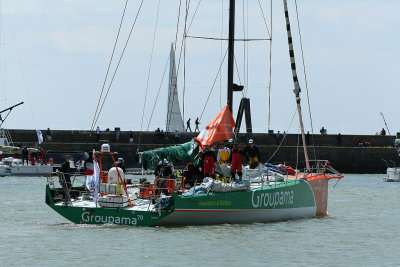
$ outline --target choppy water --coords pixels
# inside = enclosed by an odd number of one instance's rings
[[[283,265],[298,266],[323,265],[333,266],[400,265],[399,251],[400,243],[400,183],[386,183],[382,181],[382,175],[352,175],[348,174],[331,190],[336,180],[330,183],[329,217],[264,224],[175,227],[138,228],[108,225],[104,226],[93,226],[77,225],[70,223],[54,212],[44,202],[45,178],[0,177],[0,266],[40,265],[45,266],[72,266],[76,264],[82,266],[109,265],[136,266],[140,265],[161,266],[184,266],[188,265],[201,266],[274,266]]]

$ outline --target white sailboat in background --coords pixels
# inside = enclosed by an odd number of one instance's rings
[[[177,89],[177,78],[175,60],[174,43],[171,44],[170,61],[169,79],[168,96],[167,118],[166,127],[166,132],[173,132],[177,131],[182,132],[184,131],[184,126],[182,116],[180,109],[178,96]]]

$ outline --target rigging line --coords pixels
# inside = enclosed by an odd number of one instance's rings
[[[211,40],[222,41],[227,41],[230,39],[225,38],[207,37],[201,36],[197,36],[187,35],[185,36],[186,38],[199,39]],[[270,38],[251,38],[249,39],[243,38],[239,39],[234,39],[235,42],[241,41],[243,42],[260,41],[270,41]]]
[[[179,73],[180,69],[181,61],[182,56],[183,48],[184,41],[186,37],[186,32],[187,22],[190,5],[190,1],[186,0],[185,7],[185,15],[184,32],[182,33],[182,37],[180,46],[179,57],[177,69],[177,78],[179,77]]]
[[[32,119],[35,129],[36,131],[36,122],[32,106],[32,103],[30,99],[30,96],[27,84],[27,80],[25,75],[23,62],[22,59],[20,47],[19,42],[18,44],[17,39],[14,22],[11,18],[10,23],[10,24],[13,29],[11,34],[14,40],[16,49],[17,51],[18,59],[18,63],[20,67],[23,84],[23,87],[28,98],[28,104],[30,111]],[[8,5],[6,3],[6,7],[10,15],[11,13],[12,15],[12,11]]]
[[[278,146],[275,150],[271,157],[266,161],[268,162],[272,161],[271,160],[275,155],[278,151],[282,145],[284,141],[286,138],[287,134],[285,134],[282,139]],[[286,133],[288,132],[292,124],[296,114],[297,114],[297,106],[293,115],[290,123],[287,129]]]
[[[144,0],[141,0],[141,2],[138,10],[133,23],[130,30],[128,37],[126,41],[122,52],[118,61],[117,65],[115,69],[111,80],[101,106],[96,118],[96,119],[93,125],[96,125],[100,115],[103,107],[108,96],[110,89],[112,85],[117,72],[123,56],[125,52],[131,36],[141,10]]]
[[[298,170],[299,155],[300,139],[301,133],[299,133],[299,127],[298,130],[297,139],[296,154],[296,163],[295,167],[296,165],[295,169]],[[297,173],[296,171],[296,175],[297,177]]]
[[[156,105],[158,100],[159,95],[164,79],[165,75],[168,65],[169,61],[169,57],[168,56],[167,60],[162,77],[158,91],[153,107],[149,121],[147,128],[147,132],[149,129],[149,128],[152,118],[155,108]],[[168,122],[167,123],[168,125]]]
[[[126,0],[123,12],[119,26],[117,34],[111,56],[109,62],[105,77],[103,83],[100,96],[98,101],[95,113],[93,117],[91,128],[90,132],[91,131],[92,132],[94,128],[94,123],[98,110],[102,97],[106,83],[111,66],[112,62],[115,52],[118,41],[124,18],[126,11],[127,5],[129,0]]]
[[[308,82],[307,78],[305,62],[304,55],[303,45],[302,41],[302,37],[300,27],[299,16],[298,11],[297,0],[295,0],[296,14],[297,22],[298,26],[298,30],[300,45],[302,57],[303,70],[304,74],[305,83],[307,95],[308,105],[309,115],[312,133],[312,142],[313,146],[314,160],[316,160],[316,155],[314,139],[314,135],[313,124],[312,120],[311,107],[309,93]]]
[[[234,57],[234,61],[238,77],[240,85],[241,84],[242,84],[240,77],[238,66],[236,59],[236,57]],[[241,93],[242,93],[242,97],[245,97],[245,95],[243,91],[245,90],[242,90]]]
[[[249,45],[246,45],[246,56],[247,54],[246,63],[246,82],[247,88],[244,93],[246,97],[249,90],[249,58]],[[246,11],[246,21],[247,35],[248,37],[249,28],[248,17],[248,0],[247,0]]]
[[[243,42],[243,60],[244,82],[245,90],[247,90],[246,70],[246,44],[247,43]],[[242,0],[242,24],[243,36],[245,40],[246,38],[245,19],[245,0]],[[243,91],[243,98],[246,94]]]
[[[185,55],[186,57],[186,37],[185,39],[187,27],[187,22],[190,5],[190,1],[186,0],[186,7],[185,12],[186,10],[185,19],[184,30],[182,39],[180,51],[180,55],[178,63],[177,78],[179,74],[180,65],[181,61],[182,51],[184,48],[184,83],[182,93],[182,98],[183,102],[182,107],[182,113],[183,121],[185,121],[185,101],[186,81],[186,67],[185,65],[186,61]]]
[[[272,77],[272,37],[273,29],[272,25],[273,19],[272,14],[273,16],[272,7],[272,0],[270,0],[270,22],[271,28],[270,35],[271,39],[270,41],[269,60],[269,74],[268,93],[268,133],[270,129],[271,113],[271,95]]]
[[[148,90],[149,85],[149,81],[151,73],[152,61],[154,50],[154,46],[155,42],[159,16],[160,2],[162,0],[158,0],[157,12],[153,35],[153,39],[152,44],[150,59],[148,70],[146,86],[145,95],[142,112],[141,123],[139,138],[138,142],[140,145],[141,141],[142,129],[143,128],[144,114],[146,106]]]
[[[220,38],[224,37],[223,36],[224,24],[224,0],[221,0],[221,25]],[[220,106],[220,110],[222,110],[222,76],[220,72],[219,79],[220,77],[219,82],[220,83],[219,85],[220,89],[219,94]],[[220,46],[220,59],[222,62],[223,47],[223,43],[221,39]]]
[[[208,95],[206,102],[204,106],[201,114],[200,119],[201,120],[204,113],[206,107],[210,98],[212,92],[214,88],[216,81],[218,77],[219,74],[220,76],[221,69],[225,59],[228,52],[228,48],[225,53],[224,57],[219,67],[218,73],[217,74],[215,78],[212,86]]]
[[[262,6],[260,2],[260,0],[258,0],[259,5],[263,18],[268,34],[271,40],[272,38],[272,21],[271,24],[271,33],[268,28],[268,27],[264,13]]]
[[[196,8],[192,18],[189,24],[187,32],[189,32],[190,29],[193,21],[196,15],[201,2],[203,1],[201,0],[199,0],[198,4]]]
[[[176,53],[176,48],[178,36],[179,30],[180,19],[181,9],[181,4],[182,0],[179,1],[178,16],[176,28],[175,40],[174,45],[174,53]]]

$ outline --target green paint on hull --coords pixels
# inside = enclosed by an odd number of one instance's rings
[[[203,194],[185,197],[186,196],[175,196],[175,210],[182,209],[196,209],[200,210],[215,209],[229,209],[242,210],[265,209],[280,209],[306,207],[311,207],[315,206],[315,202],[312,190],[308,183],[303,180],[299,180],[272,186],[264,187],[253,190],[237,191],[225,193],[217,193]]]
[[[159,214],[158,212],[142,211],[136,211],[125,209],[94,207],[84,207],[64,206],[59,204],[55,204],[51,195],[51,190],[47,184],[46,189],[46,203],[58,213],[68,220],[74,223],[79,224],[114,224],[136,226],[151,226],[157,223],[161,219],[170,214],[171,212],[164,211]]]
[[[51,194],[51,190],[49,186],[46,187],[46,202],[51,208],[70,221],[79,224],[104,224],[108,223],[135,226],[176,225],[232,223],[241,223],[262,222],[300,218],[315,216],[315,212],[316,206],[312,189],[306,181],[302,180],[298,180],[271,186],[249,190],[221,193],[216,193],[202,194],[191,196],[182,196],[174,193],[171,199],[169,209],[159,212],[161,213],[144,210],[140,210],[93,207],[92,208],[72,206],[64,206],[54,203]]]

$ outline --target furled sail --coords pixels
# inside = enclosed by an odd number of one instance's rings
[[[233,127],[235,126],[235,122],[229,108],[229,105],[226,105],[224,108],[203,131],[202,130],[195,140],[199,141],[201,146],[208,145],[218,142],[225,141],[233,137]]]
[[[175,56],[174,47],[171,43],[170,62],[169,80],[168,95],[168,106],[167,113],[166,132],[174,132],[177,130],[183,133],[184,127],[182,116],[180,110],[177,89],[177,78],[175,62]]]
[[[141,154],[141,161],[143,169],[148,169],[156,166],[161,160],[166,159],[171,162],[175,162],[188,159],[191,162],[198,162],[198,158],[199,148],[198,144],[193,140],[186,143],[174,146],[147,151],[146,151]]]

